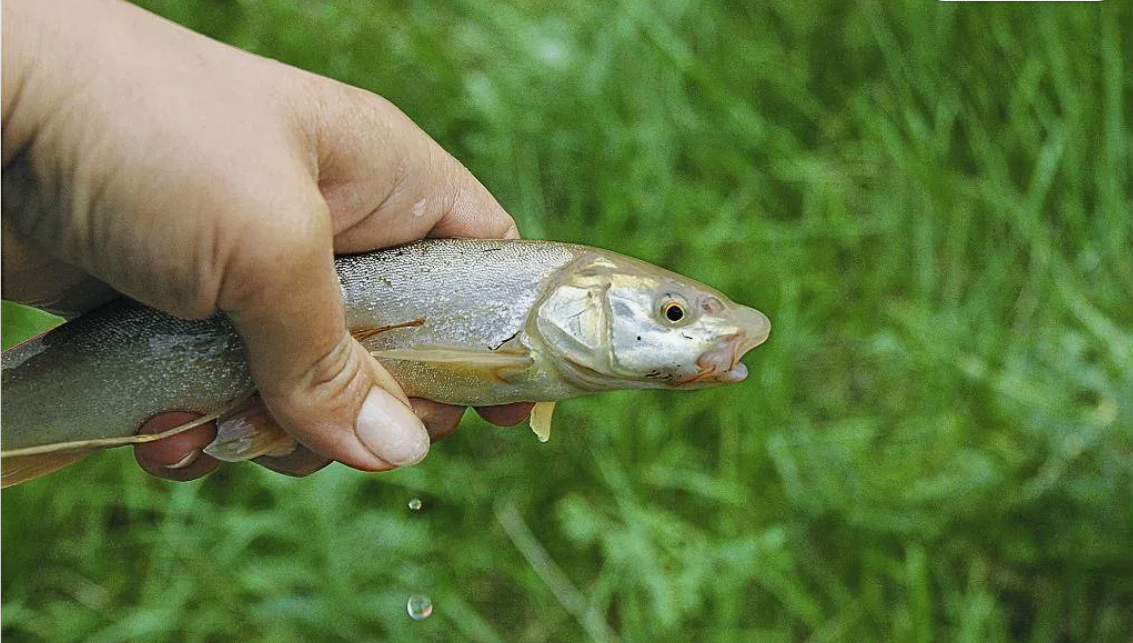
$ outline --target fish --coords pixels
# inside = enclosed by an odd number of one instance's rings
[[[748,372],[740,357],[769,339],[770,321],[766,316],[701,283],[640,260],[589,246],[538,240],[432,239],[335,259],[350,332],[387,368],[409,396],[468,407],[534,402],[530,425],[542,441],[548,440],[554,403],[579,396],[622,389],[694,389],[743,381]],[[4,488],[44,475],[100,449],[161,439],[210,421],[217,421],[217,437],[204,452],[230,462],[290,452],[297,445],[260,406],[237,333],[223,313],[199,320],[184,320],[122,298],[2,353],[0,463]],[[155,434],[137,434],[148,419],[171,410],[202,414],[196,421]]]

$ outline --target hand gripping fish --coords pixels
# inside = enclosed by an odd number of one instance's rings
[[[469,407],[536,401],[530,424],[543,441],[549,436],[551,410],[555,401],[603,391],[636,388],[690,389],[743,380],[748,372],[739,358],[767,339],[771,323],[761,312],[736,304],[709,287],[641,261],[591,247],[536,240],[429,240],[336,260],[350,330],[394,376],[409,396]],[[236,461],[290,452],[296,444],[255,404],[254,385],[242,355],[242,345],[229,321],[221,313],[205,320],[186,321],[122,299],[6,351],[2,360],[2,486],[17,484],[70,464],[95,449],[156,440],[216,419],[219,435],[204,451],[221,460]],[[174,409],[204,414],[199,420],[156,434],[135,434],[151,416]]]

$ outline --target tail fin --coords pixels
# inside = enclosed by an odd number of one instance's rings
[[[84,458],[89,452],[77,453],[45,453],[25,455],[4,456],[0,468],[0,488],[7,488],[34,479],[70,465]]]
[[[46,475],[76,462],[95,451],[130,444],[136,444],[160,440],[215,420],[235,408],[232,404],[220,412],[203,416],[189,422],[158,433],[50,444],[12,450],[0,451],[0,488],[7,488]],[[245,401],[241,400],[236,403],[241,404]]]

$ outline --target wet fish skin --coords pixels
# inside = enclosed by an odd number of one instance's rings
[[[228,319],[219,314],[205,320],[183,320],[127,300],[117,300],[3,353],[0,443],[5,451],[40,445],[134,434],[149,418],[167,409],[209,413],[250,394],[255,389],[242,354],[241,344]]]
[[[455,404],[481,406],[521,401],[552,401],[617,388],[693,388],[740,380],[746,373],[738,357],[766,339],[770,325],[763,314],[735,303],[711,288],[644,262],[586,246],[532,240],[428,240],[404,246],[336,259],[349,327],[393,374],[409,395]],[[223,314],[196,321],[182,320],[123,299],[3,353],[2,450],[133,435],[151,416],[172,409],[214,414],[255,391],[236,332]],[[681,309],[679,321],[666,317],[673,305]]]
[[[132,435],[151,417],[168,409],[210,413],[253,393],[254,386],[243,357],[241,343],[228,319],[220,314],[204,320],[184,320],[127,300],[116,301],[3,353],[2,370],[3,450],[61,442]],[[432,343],[484,349],[518,332],[539,294],[539,283],[576,256],[577,248],[563,244],[436,240],[375,252],[336,258],[350,328],[374,328],[424,317],[433,323],[396,335],[400,342]],[[453,396],[434,390],[444,385],[415,387],[404,381],[409,395],[439,392],[438,401],[453,401]],[[386,337],[373,345],[392,346]]]

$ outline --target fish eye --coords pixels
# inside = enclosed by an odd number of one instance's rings
[[[661,311],[664,317],[669,321],[673,323],[677,323],[685,319],[686,315],[685,309],[681,303],[670,300],[663,305]]]
[[[655,310],[660,322],[673,326],[681,326],[689,322],[695,317],[696,311],[691,308],[687,299],[679,293],[671,291],[662,291],[655,301]]]

